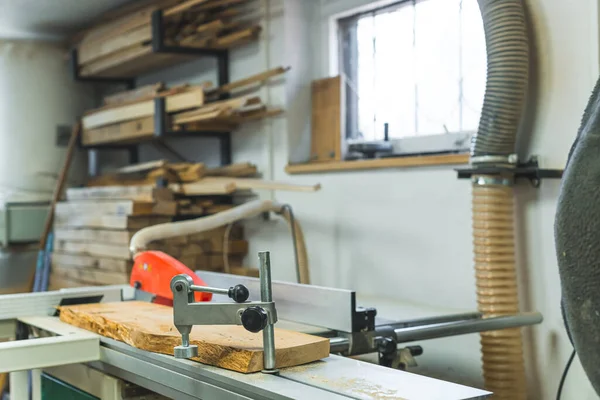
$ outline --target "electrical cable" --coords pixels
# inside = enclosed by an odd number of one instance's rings
[[[556,400],[560,400],[561,398],[562,393],[564,385],[568,372],[576,354],[576,350],[574,348],[567,362],[563,371],[562,375],[558,388],[557,393]]]
[[[293,212],[291,206],[288,204],[284,204],[281,208],[282,214],[286,209],[290,217],[290,226],[292,237],[294,252],[295,261],[296,267],[297,282],[301,284],[300,270],[300,266],[298,252],[296,237],[295,220]]]

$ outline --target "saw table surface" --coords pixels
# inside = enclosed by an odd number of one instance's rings
[[[154,352],[173,355],[173,347],[181,344],[181,336],[173,324],[173,310],[169,307],[143,302],[118,302],[114,303],[89,304],[61,307],[60,319],[67,323],[126,343],[137,348]],[[199,356],[191,359],[207,364],[245,373],[260,371],[263,367],[262,333],[250,333],[241,326],[217,325],[193,327],[190,337],[190,342],[198,346]],[[277,368],[301,365],[324,358],[329,357],[329,339],[301,333],[275,329],[276,363]]]

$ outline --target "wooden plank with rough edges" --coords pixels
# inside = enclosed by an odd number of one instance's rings
[[[174,347],[181,344],[181,336],[173,324],[173,308],[145,302],[128,302],[127,307],[123,307],[123,302],[68,306],[60,307],[60,319],[64,322],[128,344],[143,350],[172,355]],[[262,332],[254,334],[239,326],[222,325],[218,326],[206,325],[193,326],[190,336],[190,343],[198,346],[199,356],[191,359],[207,364],[243,373],[257,372],[263,368]],[[309,363],[329,356],[329,339],[275,328],[276,368],[282,368]]]

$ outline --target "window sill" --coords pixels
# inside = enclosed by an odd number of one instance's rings
[[[460,154],[449,154],[405,157],[385,158],[364,160],[344,161],[320,162],[301,164],[288,164],[284,170],[289,174],[304,174],[330,172],[336,172],[362,170],[393,168],[401,168],[427,166],[467,164],[469,161],[469,153],[462,153]]]

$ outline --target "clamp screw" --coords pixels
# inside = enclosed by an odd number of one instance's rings
[[[181,291],[183,290],[183,285],[181,283],[177,283],[175,286],[176,291],[180,292]]]

